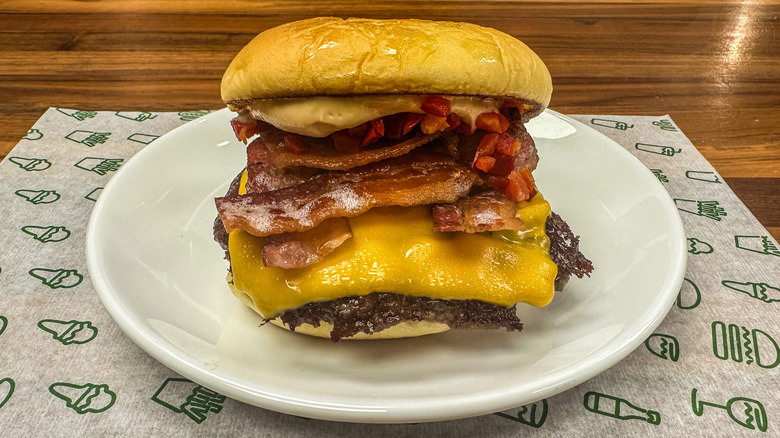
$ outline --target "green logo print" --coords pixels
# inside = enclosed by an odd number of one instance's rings
[[[628,125],[624,122],[620,121],[605,119],[595,118],[591,119],[591,124],[610,128],[621,130],[626,130],[631,128],[635,125]]]
[[[693,281],[685,277],[682,286],[677,298],[676,303],[677,307],[683,309],[687,310],[695,308],[701,303],[701,294],[699,289]]]
[[[116,116],[131,120],[142,122],[146,120],[155,118],[158,116],[149,112],[130,112],[124,111],[126,112],[115,112]]]
[[[720,221],[722,217],[727,216],[726,211],[720,207],[718,201],[701,201],[675,198],[674,201],[678,209],[678,210],[699,216],[705,217],[716,221]]]
[[[658,127],[663,130],[676,132],[678,131],[676,127],[672,124],[670,120],[664,119],[663,119],[659,121],[653,121],[652,123],[653,125]]]
[[[15,387],[15,383],[13,379],[7,377],[7,378],[0,379],[0,409],[2,409],[10,399],[14,391]]]
[[[671,146],[656,145],[643,143],[636,143],[635,146],[636,149],[641,151],[667,156],[673,156],[678,153],[682,153],[682,149],[676,149]]]
[[[626,420],[635,419],[642,420],[654,425],[659,425],[661,420],[659,412],[642,408],[634,405],[627,400],[597,392],[589,391],[584,395],[584,407],[589,411],[595,413],[622,420]]]
[[[109,172],[113,172],[119,169],[124,159],[119,158],[115,159],[102,158],[90,157],[86,157],[79,161],[74,166],[84,170],[94,172],[100,175],[104,175]]]
[[[685,173],[686,178],[693,180],[708,182],[713,183],[721,183],[721,181],[717,175],[712,171],[694,171],[690,170]]]
[[[88,383],[81,385],[64,382],[57,382],[49,386],[49,391],[55,396],[65,401],[68,408],[72,409],[79,414],[96,413],[104,412],[114,405],[116,398],[116,394],[105,384],[97,384]]]
[[[148,144],[160,137],[157,135],[139,133],[135,133],[127,137],[128,140],[144,144]]]
[[[780,250],[768,236],[747,236],[742,235],[738,236],[735,236],[735,244],[737,248],[762,254],[772,255],[780,257]]]
[[[735,281],[725,280],[720,283],[733,290],[744,293],[752,297],[767,303],[776,302],[780,301],[780,288],[775,287],[765,283],[761,283],[747,282],[743,283]]]
[[[191,121],[201,117],[211,112],[207,110],[198,110],[196,111],[187,111],[179,112],[180,119],[184,121]]]
[[[645,343],[646,348],[654,355],[663,359],[670,360],[673,362],[677,361],[679,357],[679,344],[676,338],[670,335],[655,333],[648,337]]]
[[[0,316],[0,334],[1,336],[7,326],[7,322],[8,322],[7,318],[1,315]]]
[[[53,190],[41,190],[21,189],[16,191],[15,190],[15,194],[23,198],[27,201],[35,205],[42,204],[49,204],[55,202],[60,198],[60,194]]]
[[[76,130],[67,135],[65,138],[71,141],[93,147],[98,144],[102,144],[106,142],[111,134],[110,132],[99,132],[80,130]]]
[[[708,243],[703,241],[696,238],[688,238],[688,252],[692,254],[709,254],[714,251],[713,247]]]
[[[97,187],[88,193],[84,198],[94,202],[96,202],[99,196],[103,189],[103,187]]]
[[[662,183],[668,183],[669,181],[667,176],[659,169],[650,169],[654,176]]]
[[[502,412],[495,413],[495,415],[505,418],[536,428],[540,428],[545,422],[548,411],[548,404],[546,400],[543,400],[522,406],[515,416],[510,415]]]
[[[42,283],[52,289],[65,288],[71,288],[80,284],[84,277],[74,269],[57,269],[35,268],[29,271],[29,275],[42,281]]]
[[[45,159],[32,158],[18,157],[9,157],[9,159],[12,163],[17,164],[21,168],[26,171],[41,171],[47,169],[51,166],[51,162]]]
[[[168,378],[151,398],[155,402],[177,413],[183,413],[195,422],[199,424],[206,420],[208,412],[218,413],[222,410],[226,397],[197,384],[185,378]]]
[[[38,322],[38,327],[43,330],[53,335],[53,338],[64,345],[77,344],[84,344],[89,342],[95,338],[98,333],[98,329],[92,325],[91,321],[77,321],[75,320],[65,321],[49,319],[45,319]]]
[[[68,238],[72,234],[65,226],[25,226],[20,229],[25,233],[32,236],[36,240],[43,243],[54,242],[59,242]]]
[[[695,415],[700,416],[704,415],[704,407],[707,406],[726,410],[730,418],[738,424],[746,428],[753,430],[757,429],[764,432],[768,429],[766,412],[762,404],[758,401],[750,398],[742,397],[737,397],[729,399],[726,405],[722,405],[710,402],[702,401],[697,399],[697,389],[693,388],[691,394],[691,403],[692,409]]]
[[[27,133],[27,134],[21,139],[34,141],[43,138],[43,133],[37,129],[33,128],[29,129]]]
[[[749,365],[754,363],[762,368],[769,369],[777,367],[780,362],[780,347],[774,339],[764,331],[757,329],[750,330],[746,327],[733,324],[727,325],[720,321],[713,321],[712,326],[712,334],[713,352],[716,357],[722,360],[728,360]]]
[[[92,118],[96,116],[98,112],[91,111],[87,111],[75,110],[56,108],[57,111],[61,113],[76,119],[82,121],[88,118]]]

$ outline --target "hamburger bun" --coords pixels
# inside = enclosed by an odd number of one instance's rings
[[[497,30],[468,23],[418,20],[372,20],[368,19],[321,17],[289,23],[264,31],[247,44],[234,59],[223,76],[221,91],[222,98],[231,110],[239,112],[256,99],[303,97],[390,94],[431,94],[510,97],[529,104],[525,117],[531,117],[542,111],[550,102],[552,87],[550,74],[541,59],[523,43],[511,36]]]

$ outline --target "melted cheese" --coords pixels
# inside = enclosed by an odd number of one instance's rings
[[[524,220],[527,230],[522,232],[505,231],[490,233],[438,233],[433,231],[430,206],[377,208],[349,220],[353,236],[321,261],[307,267],[292,269],[263,267],[261,250],[264,240],[239,229],[230,233],[229,240],[233,277],[239,298],[264,316],[271,317],[307,303],[381,291],[443,299],[474,299],[509,307],[519,302],[540,306],[548,304],[553,298],[557,268],[548,255],[549,242],[543,227],[551,209],[540,194],[523,204],[517,215]]]
[[[325,137],[339,130],[351,128],[383,116],[406,112],[424,113],[420,107],[426,96],[420,95],[366,95],[364,96],[326,96],[299,98],[271,99],[254,102],[248,109],[253,118],[265,121],[285,131],[313,137]],[[502,102],[493,98],[466,96],[445,96],[450,100],[451,110],[473,127],[478,115],[485,112],[497,112]]]

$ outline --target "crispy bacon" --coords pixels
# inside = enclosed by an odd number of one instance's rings
[[[269,156],[269,151],[267,146],[263,139],[259,138],[250,143],[247,149],[248,160],[246,190],[247,193],[258,193],[281,189],[299,184],[325,171],[318,169],[299,167],[276,168],[270,163]]]
[[[271,163],[276,167],[301,166],[332,170],[345,170],[360,166],[403,155],[437,138],[442,133],[436,133],[429,135],[418,135],[402,142],[389,146],[349,153],[342,153],[329,146],[316,147],[320,145],[308,145],[305,151],[301,153],[294,153],[284,148],[271,148],[269,158]],[[371,130],[375,130],[372,125]]]
[[[228,232],[239,228],[259,236],[304,231],[312,228],[328,218],[356,216],[375,207],[394,205],[399,206],[411,206],[438,203],[450,203],[465,195],[479,180],[476,172],[458,163],[450,157],[415,152],[341,172],[332,172],[316,176],[307,181],[295,186],[264,193],[249,193],[245,195],[216,198],[217,209]]]
[[[517,203],[495,190],[490,190],[482,193],[462,198],[451,204],[439,204],[434,206],[433,211],[434,230],[440,232],[462,232],[471,233],[502,230],[525,230],[522,220],[516,217]]]
[[[262,247],[262,256],[263,264],[268,267],[278,267],[287,269],[304,267],[319,261],[347,240],[353,236],[347,218],[332,218],[324,221],[312,229],[302,232],[285,233],[268,236],[265,243]]]

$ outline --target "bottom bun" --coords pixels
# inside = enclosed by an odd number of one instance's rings
[[[350,337],[342,338],[348,340],[394,339],[399,338],[416,337],[431,334],[441,333],[451,329],[448,325],[441,323],[425,321],[405,321],[375,333],[358,333]],[[331,338],[330,334],[333,328],[332,324],[322,321],[318,327],[308,324],[303,324],[295,328],[293,332],[321,338]],[[232,276],[229,272],[227,279],[228,283],[233,294],[249,307],[261,316],[263,316],[259,311],[250,295],[247,293],[238,289],[234,284],[232,280]],[[290,330],[289,326],[281,321],[278,317],[269,322],[279,327]]]

